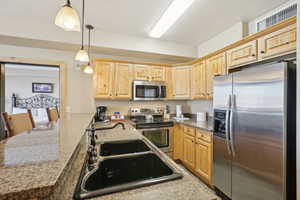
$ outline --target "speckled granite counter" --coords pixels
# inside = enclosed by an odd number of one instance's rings
[[[165,154],[161,152],[158,148],[152,145],[155,150],[161,153],[161,158],[167,162],[175,168],[178,172],[183,174],[183,178],[178,180],[167,182],[145,187],[125,191],[102,196],[94,198],[92,199],[99,200],[163,200],[213,200],[218,199],[214,192],[196,178],[190,174],[172,160]],[[102,131],[97,132],[98,138],[98,142],[111,141],[116,141],[140,138],[144,137],[131,126],[126,122],[126,130],[122,130],[121,127],[112,130],[108,130]],[[99,123],[98,126],[111,126],[114,124],[103,124]]]
[[[214,121],[210,120],[203,122],[197,121],[194,119],[190,119],[192,120],[176,121],[175,122],[175,123],[179,123],[189,126],[200,129],[207,131],[213,131],[213,122]]]
[[[52,194],[59,181],[63,176],[66,169],[70,164],[71,161],[78,149],[79,145],[83,138],[84,133],[92,118],[92,114],[71,114],[63,117],[57,122],[50,123],[51,126],[43,127],[43,130],[36,130],[29,132],[25,132],[6,140],[0,141],[0,199],[43,199]]]

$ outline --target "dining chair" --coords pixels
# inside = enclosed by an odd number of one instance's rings
[[[57,121],[59,118],[59,112],[57,107],[55,108],[51,108],[53,109],[47,108],[47,113],[49,121]]]
[[[27,113],[11,114],[6,113],[8,112],[2,112],[1,115],[2,120],[6,129],[6,138],[9,137],[11,137],[23,132],[28,131],[29,131],[35,128],[35,124],[32,116],[31,109],[30,111],[28,108]]]

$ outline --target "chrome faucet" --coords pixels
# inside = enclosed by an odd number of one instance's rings
[[[86,129],[87,132],[90,132],[89,137],[89,146],[87,152],[89,156],[88,162],[88,166],[89,170],[90,170],[94,169],[96,164],[97,164],[98,158],[98,154],[96,146],[97,136],[95,133],[97,131],[113,129],[120,125],[121,127],[122,125],[122,129],[125,130],[125,124],[120,122],[119,122],[110,127],[95,128],[95,123],[92,124],[90,129]]]
[[[93,124],[91,129],[86,129],[86,131],[91,131],[92,133],[92,134],[96,132],[94,131],[108,130],[113,129],[120,125],[121,125],[123,130],[127,129],[125,128],[125,124],[121,122],[119,122],[115,124],[111,127],[105,127],[99,128],[95,128],[95,124]]]

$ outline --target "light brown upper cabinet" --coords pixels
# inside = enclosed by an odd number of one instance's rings
[[[165,67],[153,66],[151,66],[150,71],[150,81],[165,81]]]
[[[156,66],[140,65],[135,65],[134,68],[134,80],[154,81],[165,81],[165,67]]]
[[[206,75],[205,62],[202,62],[195,64],[192,66],[191,73],[191,98],[194,99],[201,99],[206,97]]]
[[[227,51],[227,67],[230,68],[234,68],[239,66],[257,61],[257,40],[254,40],[232,49]]]
[[[225,52],[220,54],[219,54],[208,59],[207,64],[211,67],[213,68],[214,76],[221,75],[226,75],[227,73],[226,55],[226,53]]]
[[[191,67],[189,66],[184,66],[182,67],[174,67],[172,71],[173,90],[173,98],[176,99],[189,99],[190,97],[190,85]]]
[[[214,69],[211,65],[207,64],[206,63],[206,97],[207,99],[211,99],[213,96],[213,83],[214,73]],[[207,61],[205,62],[207,63]]]
[[[113,89],[114,69],[114,63],[108,62],[96,62],[94,63],[95,67],[95,72],[93,77],[94,87],[94,94],[95,98],[112,98],[113,94]]]
[[[115,67],[115,87],[114,98],[119,99],[131,99],[132,81],[132,64],[122,63],[117,63]]]
[[[141,80],[148,81],[150,80],[149,71],[150,69],[148,65],[140,65],[136,64],[135,66],[134,64],[134,80]]]
[[[166,84],[167,94],[166,92],[167,99],[172,99],[173,97],[173,89],[172,74],[172,69],[171,67],[167,67],[165,70],[165,76]]]
[[[296,40],[297,38],[296,23],[291,25],[277,31],[271,33],[258,39],[258,47],[259,59],[264,59],[278,56],[289,53],[289,52],[293,52],[296,50],[297,46]]]

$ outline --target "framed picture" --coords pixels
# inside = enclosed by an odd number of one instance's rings
[[[32,92],[35,93],[53,93],[53,84],[51,83],[32,83]]]

